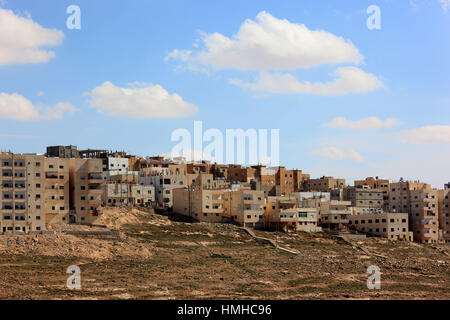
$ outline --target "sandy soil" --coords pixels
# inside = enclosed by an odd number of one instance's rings
[[[70,235],[58,232],[54,236],[48,235],[30,236],[0,236],[0,298],[5,299],[441,299],[450,299],[450,262],[448,246],[433,246],[401,242],[392,242],[382,239],[370,239],[357,243],[369,251],[369,255],[342,241],[325,234],[279,234],[257,231],[258,236],[274,239],[278,237],[279,244],[297,251],[297,255],[282,252],[266,244],[260,244],[240,229],[231,225],[178,222],[166,216],[134,209],[115,208],[106,210],[99,223],[120,231],[121,239],[101,239]],[[67,267],[74,264],[81,268],[82,290],[66,289]],[[368,290],[366,283],[368,275],[366,271],[369,265],[378,265],[382,271],[381,290]],[[89,230],[89,228],[76,226],[75,230]]]

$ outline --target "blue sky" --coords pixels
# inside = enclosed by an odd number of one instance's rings
[[[193,120],[202,120],[204,129],[217,128],[224,132],[228,128],[280,129],[280,163],[289,167],[302,169],[314,176],[331,175],[352,179],[374,176],[396,179],[400,177],[428,182],[438,187],[449,181],[450,131],[450,3],[444,0],[384,1],[166,1],[52,1],[0,0],[1,19],[18,22],[8,30],[0,31],[0,150],[44,153],[46,145],[73,144],[83,148],[102,148],[122,150],[145,156],[168,152],[176,144],[170,140],[171,133],[178,128],[193,130]],[[248,37],[236,36],[248,18],[258,29],[267,18],[267,28],[280,31],[275,40],[259,37],[260,30]],[[214,40],[213,33],[232,42],[234,50],[243,59],[229,59],[231,51],[214,42],[215,54],[207,51],[205,39]],[[81,29],[68,30],[66,8],[74,3],[81,8]],[[380,7],[381,30],[369,30],[366,25],[368,7],[374,4]],[[54,52],[53,57],[40,59],[22,54],[40,36],[44,44],[33,49]],[[311,40],[310,46],[301,54],[307,43],[292,43],[289,34],[296,34],[303,23]],[[335,90],[329,86],[340,68],[353,71]],[[145,95],[151,102],[142,102],[141,95],[130,101],[120,88],[127,88],[132,96],[138,88],[147,88]],[[263,41],[266,48],[246,50],[248,42]],[[147,104],[158,104],[152,95],[167,97],[157,111]],[[323,30],[330,36],[323,42],[315,30]],[[310,65],[304,66],[309,51],[313,61]],[[270,85],[258,80],[265,76],[270,80]],[[278,57],[278,49],[290,53]],[[328,51],[321,45],[330,40]],[[23,19],[36,23],[31,28]],[[317,40],[322,44],[312,51]],[[305,82],[313,83],[312,88],[305,86]],[[363,58],[358,62],[355,51]],[[275,55],[263,58],[269,51]],[[32,33],[21,29],[34,28]],[[323,55],[323,62],[314,60]],[[174,99],[175,92],[181,100]]]

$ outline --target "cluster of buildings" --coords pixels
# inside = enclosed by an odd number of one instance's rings
[[[300,231],[363,234],[391,239],[434,243],[450,241],[450,183],[438,190],[423,182],[399,181],[371,177],[355,181],[353,186],[347,185],[345,180],[332,177],[312,178],[301,170],[289,170],[282,166],[277,167],[229,165],[204,162],[186,162],[182,159],[168,160],[161,157],[144,158],[120,152],[111,152],[104,150],[78,150],[73,146],[48,146],[46,155],[0,153],[0,192],[1,198],[0,233],[35,232],[52,229],[55,225],[69,223],[94,224],[106,206],[149,206],[169,210],[202,222],[217,223],[234,223],[246,227],[295,232]]]

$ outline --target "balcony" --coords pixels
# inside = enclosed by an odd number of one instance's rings
[[[3,180],[7,179],[11,179],[13,178],[13,174],[12,170],[2,170],[2,176]]]
[[[3,201],[6,201],[4,200],[9,201],[7,200],[13,201],[13,194],[11,193],[3,193],[1,198],[2,198]]]
[[[45,175],[45,179],[52,180],[57,180],[58,178],[58,174],[55,172],[47,172]]]
[[[7,169],[12,169],[12,160],[3,160],[1,164],[2,166],[2,168]]]
[[[7,214],[11,214],[13,211],[13,205],[11,204],[4,204],[2,207],[1,212]]]
[[[101,189],[88,189],[88,193],[87,191],[88,196],[92,196],[96,197],[97,196],[101,196],[103,194],[103,190]],[[126,192],[125,193],[126,195]]]
[[[88,183],[91,184],[99,184],[103,183],[103,180],[101,175],[97,174],[89,174],[88,177]]]
[[[100,199],[88,199],[87,202],[88,206],[91,207],[97,207],[101,206],[102,202],[102,200]]]

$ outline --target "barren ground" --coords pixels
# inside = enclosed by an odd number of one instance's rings
[[[239,228],[233,225],[178,222],[163,215],[126,209],[108,209],[100,222],[121,233],[122,239],[94,239],[64,234],[32,236],[28,235],[0,236],[0,299],[450,299],[450,260],[448,247],[389,241],[380,239],[370,239],[357,243],[372,252],[388,258],[368,255],[346,243],[325,234],[278,234],[278,241],[281,246],[298,251],[298,256],[286,253],[256,241]],[[71,265],[78,265],[81,269],[81,290],[70,290],[66,288],[66,268]],[[381,267],[381,290],[368,290],[366,284],[367,277],[366,270],[371,264]],[[257,231],[258,235],[268,238],[277,239],[277,233]],[[71,226],[74,230],[83,230],[87,227]]]

